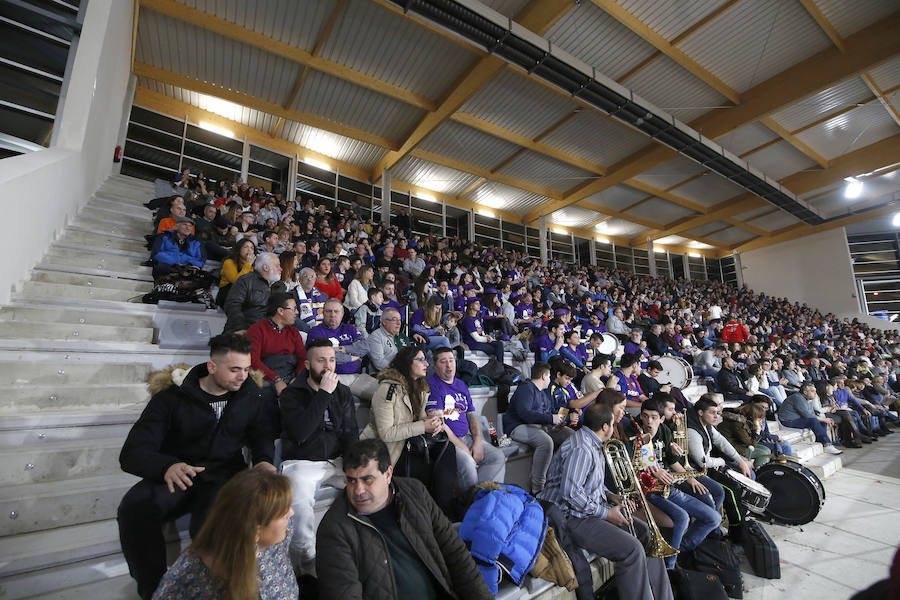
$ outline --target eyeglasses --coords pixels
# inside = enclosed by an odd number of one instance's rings
[[[393,322],[400,321],[402,320],[398,317],[394,318],[382,318],[382,321]]]
[[[424,363],[428,362],[427,361],[425,357],[415,357],[413,360]]]
[[[291,311],[297,312],[299,309],[295,306],[283,306],[279,308]]]

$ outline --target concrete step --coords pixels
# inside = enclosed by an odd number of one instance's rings
[[[34,446],[44,444],[79,440],[116,438],[124,439],[149,397],[149,393],[142,384],[133,384],[135,392],[142,392],[142,396],[134,394],[136,400],[133,407],[124,402],[120,410],[116,404],[108,407],[79,410],[75,407],[70,409],[63,407],[50,409],[43,412],[21,411],[10,414],[0,414],[0,448],[17,448]],[[128,390],[129,386],[117,386],[122,390]],[[96,392],[99,387],[88,390]]]
[[[0,526],[0,536],[14,535],[114,518],[119,503],[127,490],[138,481],[137,477],[123,473],[57,481],[0,487],[0,515],[6,515]]]
[[[115,326],[89,325],[32,321],[18,321],[0,321],[0,339],[29,339],[56,340],[69,342],[88,341],[106,341],[110,342],[152,344],[153,339],[153,329]]]
[[[149,397],[146,384],[142,381],[135,381],[127,384],[71,385],[32,385],[0,388],[4,399],[0,413],[23,412],[56,411],[139,408],[143,406]]]
[[[140,257],[110,255],[106,253],[96,253],[89,250],[57,247],[50,246],[41,263],[51,263],[55,265],[78,267],[117,272],[132,273],[143,275],[152,275],[152,267],[142,266],[141,263],[149,257],[149,252]]]
[[[99,580],[94,582],[27,597],[27,600],[83,600],[87,598],[99,598],[105,600],[138,600],[136,583],[128,574]]]
[[[116,519],[108,520],[57,528],[52,530],[23,534],[15,538],[15,544],[3,544],[0,550],[0,577],[5,577],[34,570],[118,553],[120,549]]]
[[[842,455],[833,455],[824,453],[808,460],[803,463],[806,467],[813,471],[820,479],[824,480],[842,469]]]
[[[67,261],[59,261],[61,257],[46,256],[35,268],[49,271],[56,271],[82,275],[149,282],[153,282],[152,267],[134,266],[131,272],[106,268],[93,268],[85,266],[85,260],[74,258]],[[132,259],[139,263],[137,259]],[[71,264],[61,264],[67,262]]]
[[[97,584],[116,578],[117,584],[122,585],[123,591],[129,589],[121,584],[128,575],[127,565],[121,553],[69,564],[65,564],[52,568],[5,578],[0,581],[0,592],[4,593],[4,598],[16,599],[37,598],[62,598],[83,600],[87,598],[116,598],[116,596],[90,596],[80,595],[85,587],[90,591],[98,590]],[[136,594],[132,596],[124,595],[118,597],[133,600],[138,598]],[[107,586],[99,586],[99,590],[104,590]]]
[[[153,289],[152,282],[145,282],[128,279],[123,279],[108,277],[89,276],[81,274],[36,269],[31,272],[31,281],[89,287],[96,289],[122,290],[132,292],[134,294],[145,293]]]
[[[153,219],[152,215],[148,210],[144,213],[124,214],[120,212],[109,210],[89,203],[79,212],[79,216],[84,216],[102,220],[111,226],[123,225],[131,227],[145,227],[149,233],[153,226]]]
[[[139,241],[124,239],[117,237],[108,236],[102,233],[94,233],[67,229],[63,235],[57,241],[57,243],[69,246],[78,246],[83,245],[91,247],[99,247],[112,249],[125,250],[133,252],[149,252],[146,248],[146,244],[143,240]]]
[[[149,256],[149,250],[137,251],[108,247],[104,245],[91,245],[84,243],[71,243],[63,241],[57,241],[50,248],[63,251],[72,250],[76,250],[90,253],[94,256],[108,256],[123,257],[140,260],[138,262],[147,260]]]
[[[147,232],[144,228],[136,228],[121,226],[111,228],[107,225],[99,222],[92,222],[87,219],[83,220],[79,219],[67,225],[65,231],[73,231],[89,233],[102,233],[108,236],[118,238],[144,243],[146,240],[144,236]]]
[[[93,198],[117,202],[123,205],[129,206],[133,209],[138,208],[141,210],[149,210],[142,205],[148,200],[143,199],[143,195],[136,195],[123,189],[119,190],[113,189],[101,189],[96,191]]]
[[[799,459],[801,463],[805,463],[814,458],[823,454],[823,445],[817,442],[801,442],[796,444],[792,444],[792,455]]]
[[[112,475],[120,472],[118,457],[121,451],[125,436],[112,438],[81,440],[65,442],[48,443],[13,449],[0,449],[0,480],[4,481],[4,485],[19,485],[72,480],[70,479],[104,475]]]
[[[51,386],[94,385],[112,385],[145,383],[151,371],[151,365],[146,363],[121,363],[104,362],[100,363],[78,362],[66,362],[54,360],[44,361],[4,361],[0,362],[0,389],[9,387],[46,385]]]
[[[152,214],[149,210],[135,202],[125,201],[118,199],[107,197],[102,197],[96,194],[86,204],[87,209],[99,209],[126,217],[148,221],[152,221]]]
[[[140,296],[145,292],[99,288],[77,285],[72,285],[29,281],[25,281],[22,286],[21,295],[25,297],[54,297],[84,300],[100,300],[128,302]]]
[[[32,305],[34,306],[10,306],[0,307],[0,321],[34,321],[50,323],[107,326],[135,328],[153,328],[153,317],[149,315],[135,315],[123,314],[111,311],[104,311],[62,307],[56,306]]]

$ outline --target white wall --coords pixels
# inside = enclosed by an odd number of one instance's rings
[[[892,326],[887,322],[861,315],[856,292],[849,248],[844,228],[835,228],[823,232],[762,248],[741,253],[740,258],[743,269],[744,283],[752,290],[776,297],[785,297],[819,309],[824,313],[832,312],[841,317],[847,316],[860,318],[871,325],[884,328]]]
[[[120,0],[91,0],[88,5],[67,92],[58,110],[59,121],[54,148],[0,160],[0,185],[5,197],[24,210],[20,213],[7,211],[4,235],[0,237],[0,254],[8,258],[0,263],[0,302],[7,302],[12,288],[42,256],[51,242],[111,171],[113,154],[120,127],[130,71],[131,38],[134,3]]]

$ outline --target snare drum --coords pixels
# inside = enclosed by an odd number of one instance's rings
[[[770,491],[760,483],[745,476],[741,473],[732,469],[728,469],[725,473],[730,488],[740,502],[750,511],[757,514],[763,514],[768,506],[772,495]]]
[[[690,365],[683,358],[672,356],[663,356],[655,359],[662,366],[662,370],[655,378],[661,385],[670,384],[680,389],[684,389],[691,384],[693,375]]]
[[[619,347],[619,341],[617,337],[610,333],[605,332],[601,334],[602,340],[597,350],[598,353],[610,356],[614,360]]]

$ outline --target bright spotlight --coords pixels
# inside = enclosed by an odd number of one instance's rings
[[[853,177],[849,177],[844,179],[847,184],[844,191],[844,197],[847,199],[856,199],[861,196],[863,188],[863,183],[855,178]]]

